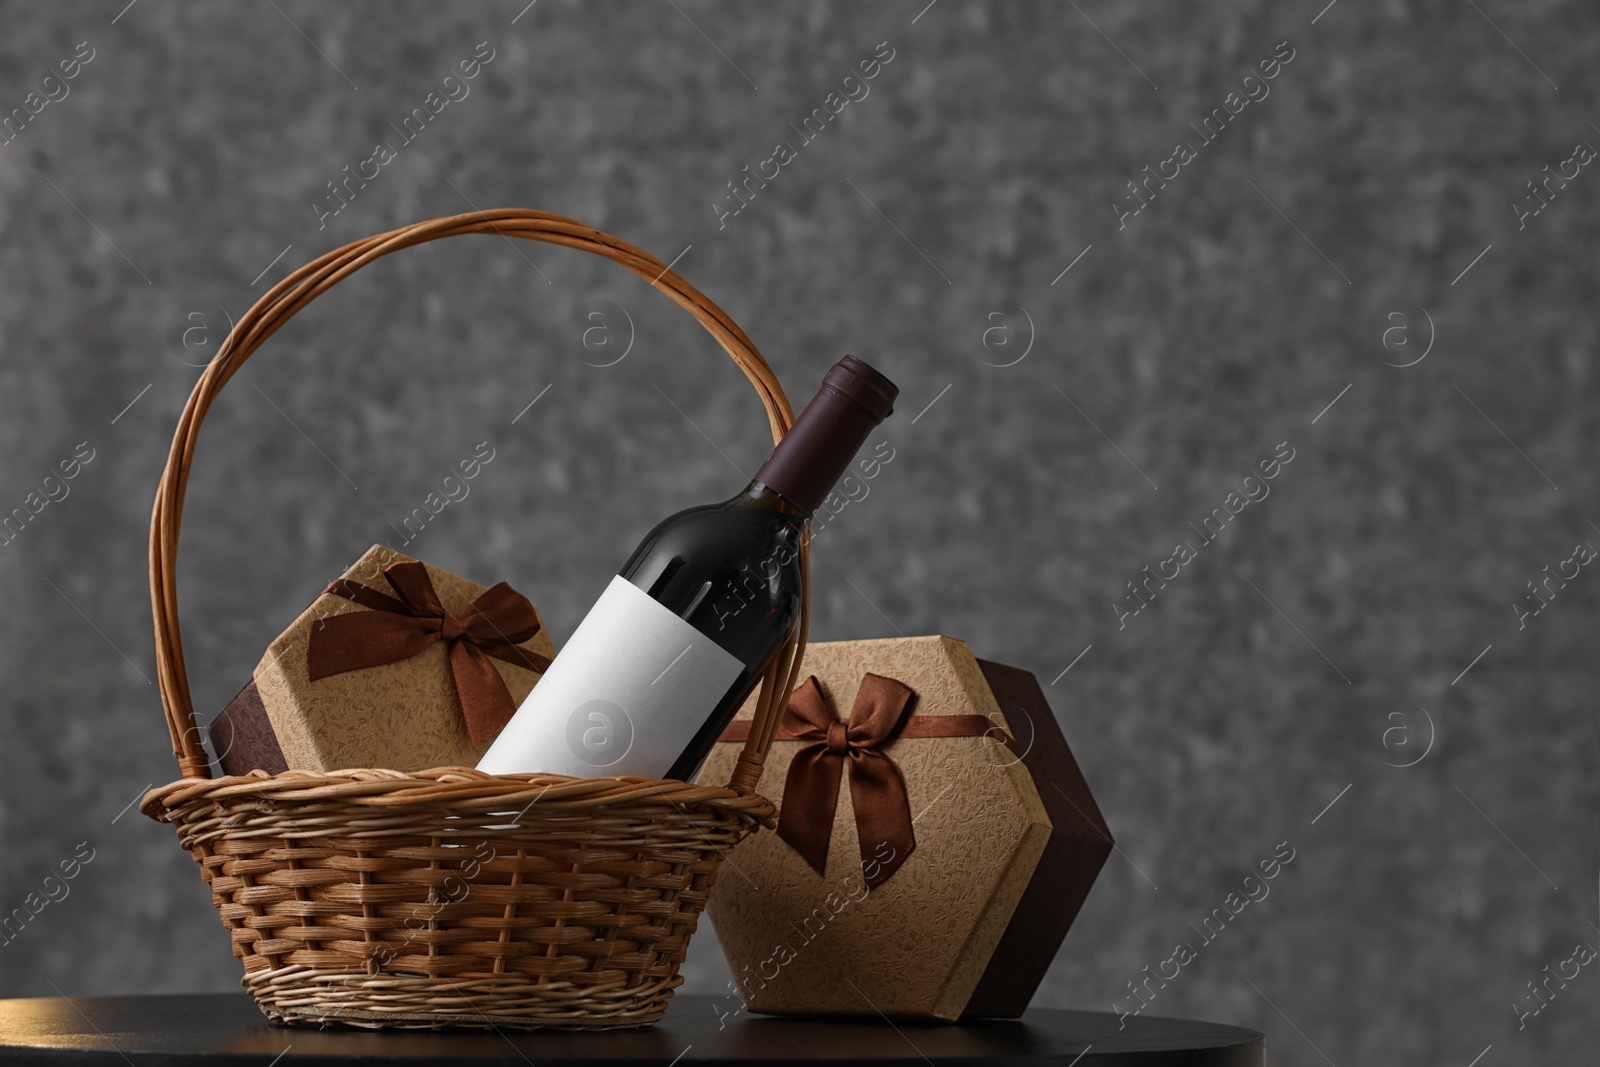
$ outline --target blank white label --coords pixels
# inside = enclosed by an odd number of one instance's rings
[[[613,580],[477,766],[491,774],[550,773],[581,777],[623,775],[659,778],[667,772],[743,672],[745,664],[620,575]]]

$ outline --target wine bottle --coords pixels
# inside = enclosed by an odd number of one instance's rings
[[[888,378],[848,354],[827,372],[822,386],[743,491],[720,503],[689,508],[662,521],[642,540],[477,766],[494,774],[549,773],[575,776],[620,775],[689,780],[729,721],[765,673],[797,620],[802,588],[798,553],[810,517],[840,479],[872,429],[891,413],[898,390]]]

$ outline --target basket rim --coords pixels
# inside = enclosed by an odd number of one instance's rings
[[[490,813],[514,805],[554,812],[596,812],[611,808],[648,806],[712,808],[767,826],[776,815],[776,807],[762,795],[721,786],[629,776],[578,778],[548,774],[493,775],[467,767],[447,766],[412,772],[367,768],[356,768],[325,772],[292,769],[272,776],[263,771],[218,778],[186,777],[149,790],[139,802],[140,813],[163,822],[167,814],[197,802],[258,801],[324,803],[331,801],[363,807],[434,809],[444,807],[461,814]]]

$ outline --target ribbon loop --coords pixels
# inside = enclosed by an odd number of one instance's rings
[[[791,694],[784,726],[789,735],[808,743],[796,753],[788,771],[778,829],[779,837],[796,850],[819,875],[824,875],[845,759],[849,760],[849,781],[864,875],[873,888],[894,874],[916,846],[905,783],[896,764],[877,747],[890,739],[909,713],[915,693],[896,680],[869,673],[863,677],[849,718],[839,719],[813,676]],[[892,849],[887,861],[878,853],[885,843]]]
[[[397,596],[393,597],[349,579],[335,580],[325,591],[371,609],[321,619],[313,626],[308,652],[308,671],[311,681],[353,670],[392,663],[415,656],[441,640],[446,643],[451,672],[470,740],[476,745],[495,736],[516,711],[515,703],[490,656],[543,674],[550,667],[550,658],[518,647],[540,631],[537,615],[529,600],[503,582],[487,590],[470,605],[462,619],[451,614],[444,607],[423,562],[399,561],[385,568],[382,574]]]

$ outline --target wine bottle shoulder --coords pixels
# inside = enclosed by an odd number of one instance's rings
[[[720,504],[690,508],[667,518],[652,530],[619,573],[625,579],[748,664],[759,660],[775,639],[793,622],[802,593],[797,551],[804,526],[779,510],[744,506],[737,499]]]

